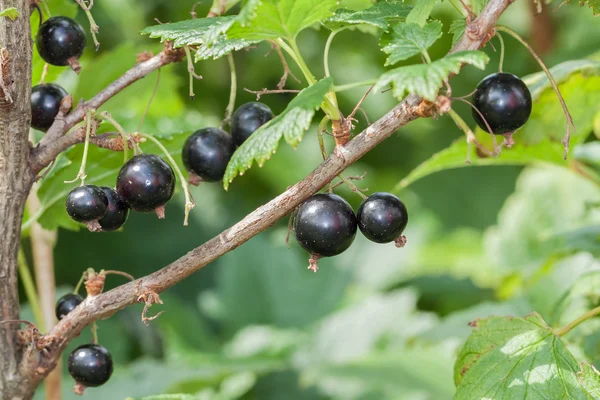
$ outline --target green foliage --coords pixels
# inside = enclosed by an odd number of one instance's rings
[[[454,45],[461,39],[466,27],[466,24],[465,19],[459,19],[453,20],[449,28],[449,33],[452,34],[452,45]]]
[[[401,20],[409,14],[411,7],[402,2],[393,1],[395,2],[381,2],[376,4],[369,8],[357,11],[348,9],[341,9],[336,11],[335,14],[323,22],[325,26],[334,31],[356,26],[367,25],[386,30],[390,24]]]
[[[423,27],[427,21],[436,4],[442,1],[440,0],[418,0],[413,10],[408,14],[406,22],[409,23],[413,23]]]
[[[288,144],[295,147],[302,139],[305,131],[310,127],[315,111],[323,102],[333,83],[331,77],[320,81],[302,91],[291,101],[283,112],[253,133],[236,151],[227,167],[223,181],[226,190],[235,177],[242,174],[250,168],[255,160],[260,167],[276,152],[280,139],[284,138]]]
[[[442,86],[444,81],[448,79],[451,74],[457,74],[464,64],[470,64],[482,70],[490,59],[486,54],[480,51],[463,51],[445,57],[428,64],[404,66],[388,71],[381,76],[374,89],[376,91],[383,89],[391,84],[394,96],[398,98],[402,98],[409,93],[418,95],[433,102],[436,98],[439,90]]]
[[[551,68],[550,69],[550,73],[558,85],[568,80],[568,78],[577,73],[585,74],[585,76],[592,75],[600,75],[600,61],[592,59],[583,59],[579,60],[572,60],[561,63]],[[544,70],[539,72],[523,78],[523,80],[528,87],[534,100],[538,100],[544,91],[551,89],[551,84]]]
[[[578,363],[562,341],[543,320],[539,314],[535,313],[524,318],[510,317],[494,317],[473,321],[474,330],[462,349],[456,362],[454,374],[457,390],[454,400],[481,398],[524,399],[532,400],[554,398],[587,400],[592,398],[589,393],[577,380]]]
[[[302,30],[320,22],[332,15],[337,2],[336,0],[263,0],[259,2],[250,1],[245,5],[246,12],[249,17],[243,21],[236,22],[227,34],[229,38],[252,40],[271,40],[283,37],[293,40]]]
[[[384,52],[389,55],[386,62],[386,66],[392,65],[418,54],[426,54],[429,47],[441,37],[442,33],[442,25],[438,20],[421,27],[415,23],[408,23],[400,24],[395,27],[390,35],[384,35],[380,44]]]
[[[583,7],[583,6],[587,6],[592,9],[593,14],[596,16],[600,15],[600,0],[579,0],[579,5]],[[572,1],[570,0],[566,2],[569,3]]]
[[[577,378],[580,383],[589,394],[594,398],[600,398],[600,373],[596,370],[594,366],[584,361],[581,366],[581,371],[577,373]]]
[[[12,21],[16,20],[19,16],[20,15],[17,9],[13,7],[9,7],[0,11],[0,17],[6,17],[12,20]]]

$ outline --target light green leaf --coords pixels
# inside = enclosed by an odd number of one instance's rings
[[[449,28],[449,33],[453,35],[452,38],[452,44],[453,46],[461,39],[466,27],[466,20],[463,18],[459,18],[461,19],[457,19],[452,22]]]
[[[375,0],[341,0],[339,3],[339,7],[348,9],[353,10],[361,10],[366,9],[372,6],[377,1]]]
[[[262,0],[257,6],[255,1],[249,2],[242,11],[245,17],[243,21],[236,22],[226,35],[231,39],[260,40],[276,39],[282,37],[293,39],[304,29],[325,20],[333,14],[333,9],[337,4],[337,0]],[[251,12],[244,9],[251,8]]]
[[[281,114],[254,132],[235,152],[227,167],[223,180],[225,190],[237,175],[241,175],[251,167],[255,160],[261,167],[276,151],[280,140],[283,136],[288,144],[295,146],[301,141],[305,131],[309,128],[316,110],[322,103],[333,82],[331,77],[320,81],[302,91],[292,100]]]
[[[459,138],[451,146],[437,153],[414,169],[394,187],[393,191],[398,192],[416,181],[434,173],[445,170],[475,166],[498,165],[527,165],[540,162],[546,162],[564,166],[563,153],[564,149],[560,143],[546,141],[533,146],[527,146],[518,142],[509,149],[505,148],[498,157],[481,157],[474,146],[469,147],[464,138]],[[477,137],[480,142],[491,148],[489,141],[489,134],[477,132]],[[465,161],[470,154],[470,165]]]
[[[524,276],[530,276],[548,261],[549,257],[557,252],[564,252],[565,240],[559,233],[572,231],[594,225],[600,224],[600,208],[590,208],[589,204],[600,199],[600,187],[577,173],[566,168],[546,164],[526,169],[518,178],[515,192],[507,200],[499,213],[497,225],[487,230],[485,234],[486,253],[498,267],[510,271],[517,271]]]
[[[414,23],[406,23],[398,24],[390,34],[385,34],[382,38],[380,45],[385,53],[389,55],[386,61],[385,66],[392,65],[416,55],[425,53],[430,46],[442,36],[442,25],[438,20],[421,27]]]
[[[589,393],[595,399],[600,398],[600,374],[592,364],[591,366],[588,362],[583,362],[581,366],[581,371],[577,373],[577,378],[580,383]]]
[[[490,59],[486,54],[480,51],[464,51],[456,53],[435,61],[430,64],[416,65],[405,66],[391,70],[383,74],[375,86],[374,90],[378,91],[386,87],[391,84],[393,88],[393,93],[395,97],[402,98],[408,93],[418,95],[433,102],[436,98],[439,90],[443,84],[444,80],[447,80],[450,74],[455,74],[459,72],[463,64],[470,64],[482,70]]]
[[[600,141],[594,141],[577,146],[573,150],[573,154],[574,158],[580,161],[593,165],[600,167]]]
[[[12,21],[16,20],[19,16],[20,14],[16,8],[14,7],[10,7],[0,11],[0,17],[6,17],[12,20]]]
[[[585,75],[600,75],[600,61],[589,59],[582,59],[578,60],[573,60],[564,62],[550,68],[550,71],[557,84],[564,82],[572,75],[576,73],[581,73]],[[540,72],[523,77],[523,80],[529,88],[533,101],[537,100],[544,91],[551,88],[550,82],[545,72]]]
[[[247,40],[242,38],[236,39],[230,39],[224,34],[233,24],[239,18],[235,16],[225,16],[223,17],[199,18],[172,23],[162,24],[148,27],[141,31],[141,34],[146,34],[153,38],[159,38],[163,41],[167,40],[172,41],[175,47],[180,47],[188,45],[198,45],[199,47],[196,53],[196,61],[211,58],[216,59],[235,51],[248,47],[257,42]]]
[[[408,23],[412,23],[417,24],[420,26],[424,26],[432,11],[435,5],[439,3],[442,0],[418,0],[412,11],[408,14],[406,21]]]
[[[578,1],[580,6],[587,6],[592,9],[594,16],[596,16],[600,15],[600,0],[580,0]],[[568,0],[567,3],[571,3],[571,0]]]
[[[70,219],[66,212],[64,204],[68,193],[80,184],[80,182],[65,184],[64,182],[75,178],[80,166],[83,149],[83,145],[78,145],[66,152],[62,161],[42,180],[38,194],[41,202],[41,206],[37,215],[30,218],[39,217],[38,221],[45,228],[49,230],[55,230],[59,227],[72,230],[77,230],[83,226]],[[98,148],[90,145],[86,169],[87,173],[86,184],[93,184],[99,186],[115,187],[117,175],[123,163],[123,153]],[[184,133],[175,134],[170,138],[160,138],[162,142],[176,160],[180,160],[181,149],[188,135]],[[141,145],[145,153],[153,153],[164,157],[156,145],[151,142],[147,142]],[[26,221],[27,225],[32,221]],[[180,168],[184,167],[180,164]]]
[[[369,25],[386,30],[390,23],[401,20],[408,15],[411,7],[401,2],[393,1],[395,2],[385,2],[377,3],[371,7],[363,10],[355,11],[347,9],[343,9],[337,10],[335,14],[322,23],[331,30],[339,30],[355,25]]]
[[[492,399],[506,399],[541,400],[554,399],[591,400],[592,396],[579,384],[576,373],[580,370],[577,362],[566,346],[538,314],[534,313],[524,318],[510,317],[493,317],[472,322],[474,330],[460,352],[455,367],[455,379],[457,390],[454,400]]]

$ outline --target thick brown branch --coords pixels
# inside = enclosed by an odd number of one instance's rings
[[[44,354],[34,355],[41,358],[43,366],[53,366],[69,341],[80,333],[83,328],[96,320],[106,318],[129,305],[136,303],[147,293],[159,293],[171,287],[214,260],[241,245],[291,212],[303,201],[322,188],[349,166],[405,124],[423,115],[424,103],[418,96],[411,95],[344,146],[339,147],[320,165],[308,176],[268,203],[260,207],[233,226],[159,271],[97,296],[89,297],[57,325],[45,338],[46,343],[51,343]],[[452,51],[458,51],[479,48],[487,40],[495,22],[500,15],[511,2],[510,0],[491,0],[478,19],[468,25],[468,31]]]
[[[91,99],[78,105],[73,111],[63,118],[57,118],[38,145],[31,151],[30,164],[34,172],[38,173],[47,166],[63,151],[73,145],[84,141],[78,136],[80,132],[76,131],[65,135],[73,127],[84,119],[87,110],[99,108],[108,100],[130,85],[159,68],[171,63],[181,61],[182,57],[182,51],[165,49],[166,50],[147,60],[137,64],[128,71]]]

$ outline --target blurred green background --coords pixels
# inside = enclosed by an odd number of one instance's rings
[[[551,163],[532,163],[528,166],[493,166],[452,169],[426,176],[398,192],[410,211],[407,248],[373,244],[358,234],[354,246],[338,257],[321,260],[318,274],[307,272],[307,256],[292,239],[286,247],[287,219],[199,271],[163,295],[164,305],[152,307],[151,312],[166,311],[148,327],[141,323],[141,305],[128,308],[99,324],[100,343],[110,350],[116,363],[114,375],[106,386],[86,391],[85,399],[122,399],[169,393],[187,393],[199,399],[338,399],[445,400],[453,397],[452,369],[457,349],[469,334],[469,320],[490,315],[520,315],[538,310],[552,327],[562,325],[598,301],[599,183],[575,171],[573,161],[561,162],[559,154]],[[61,294],[71,290],[86,268],[123,270],[138,278],[161,268],[217,234],[310,173],[320,162],[315,125],[295,151],[284,143],[268,163],[236,179],[226,193],[219,184],[203,184],[191,190],[197,203],[187,227],[182,226],[183,204],[181,193],[168,205],[164,221],[152,215],[132,213],[123,232],[98,234],[60,229],[55,254],[57,284]],[[103,0],[95,3],[93,13],[100,28],[100,52],[87,48],[81,75],[51,66],[48,79],[60,83],[78,98],[87,99],[135,63],[136,54],[144,50],[159,52],[161,45],[137,33],[150,24],[188,19],[195,0]],[[196,72],[205,78],[195,82],[196,100],[189,100],[185,62],[161,69],[159,92],[140,130],[163,136],[219,124],[229,100],[229,71],[226,59],[198,62]],[[600,24],[588,9],[553,2],[541,16],[534,16],[533,6],[521,0],[514,3],[500,21],[528,38],[550,67],[567,60],[588,58],[599,50]],[[412,122],[349,169],[347,175],[367,175],[357,186],[373,191],[391,191],[408,173],[463,135],[448,116]],[[330,55],[332,72],[337,85],[380,76],[386,56],[379,50],[378,36],[355,30],[337,35]],[[567,102],[573,110],[589,170],[598,172],[599,149],[591,130],[600,126],[600,78],[578,73],[565,82]],[[236,106],[256,99],[242,89],[274,88],[282,75],[281,63],[266,43],[235,54],[239,88]],[[157,78],[156,71],[103,106],[129,130],[136,130]],[[328,31],[307,29],[299,38],[299,46],[315,74],[322,75],[322,54]],[[469,67],[451,81],[454,96],[468,95],[483,77],[497,70],[499,53],[486,46],[491,61],[485,72]],[[540,70],[534,59],[515,41],[507,36],[504,70],[523,76]],[[571,338],[572,346],[600,367],[600,338],[595,321]],[[397,104],[391,93],[373,93],[362,107],[372,122]],[[548,125],[560,136],[565,128],[561,114],[551,116],[560,123],[544,122],[544,109],[536,109],[528,132],[549,141]],[[87,32],[89,23],[71,0],[47,0],[52,15],[75,15]],[[338,94],[341,108],[347,114],[364,94],[365,87]],[[293,95],[270,95],[260,98],[277,114],[283,110]],[[444,2],[433,11],[447,29],[458,13]],[[442,57],[451,46],[451,35],[445,35],[431,50],[432,59]],[[342,185],[337,189],[356,209],[362,199]],[[63,383],[64,399],[74,399],[71,378],[66,374]],[[456,110],[473,126],[468,105],[457,104]],[[91,339],[87,329],[65,352]],[[36,57],[33,81],[38,83],[43,64]],[[108,276],[107,290],[123,282],[121,276]],[[198,15],[206,15],[210,4],[206,1],[196,7]],[[73,171],[78,170],[80,149],[73,150]],[[64,213],[62,199],[54,204],[53,213]],[[360,112],[356,133],[368,125]],[[289,88],[304,87],[290,78]],[[44,398],[41,387],[35,399]]]

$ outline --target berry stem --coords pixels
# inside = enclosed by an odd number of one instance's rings
[[[18,266],[19,276],[25,290],[26,296],[32,310],[37,325],[41,331],[45,332],[44,320],[42,316],[42,313],[37,292],[30,270],[28,263],[22,248],[20,248],[18,254]]]
[[[465,8],[463,4],[457,0],[449,0],[450,4],[465,18],[467,18],[469,17],[469,13],[468,12]]]
[[[195,204],[192,198],[187,181],[184,176],[181,170],[169,152],[159,140],[152,136],[147,134],[140,133],[140,137],[141,136],[151,141],[157,145],[165,155],[172,167],[175,171],[179,179],[181,185],[184,192],[185,199],[184,226],[188,226],[189,212],[194,208]]]
[[[157,79],[152,93],[150,97],[146,107],[138,125],[137,130],[138,131],[140,131],[142,127],[144,121],[147,115],[157,92],[159,86],[161,75],[161,70],[160,67],[157,71]]]
[[[324,161],[325,160],[326,160],[328,156],[326,151],[324,142],[323,133],[326,129],[327,124],[330,120],[329,116],[326,115],[321,121],[318,127],[318,139],[321,152]]]
[[[83,272],[81,277],[76,286],[73,292],[74,294],[78,294],[83,283],[86,278],[87,274],[87,271],[86,271],[84,272]]]
[[[134,281],[136,279],[130,274],[122,271],[114,270],[101,270],[100,274],[111,275],[119,275],[124,277],[130,280],[130,281]]]
[[[228,63],[230,70],[230,82],[231,80],[230,91],[229,102],[226,110],[225,117],[221,124],[221,128],[223,128],[230,123],[233,112],[234,112],[236,99],[237,89],[237,77],[235,63],[234,58],[231,52],[227,57]]]
[[[100,46],[100,44],[95,34],[99,32],[99,27],[96,23],[91,13],[91,9],[93,5],[93,0],[89,6],[85,4],[84,0],[75,0],[81,7],[84,11],[89,21],[90,25],[90,30],[93,40],[95,46],[95,50],[98,51]]]
[[[101,112],[99,117],[114,126],[117,130],[121,136],[123,143],[124,162],[128,161],[129,143],[128,135],[122,126],[107,112]],[[134,146],[137,146],[137,142],[133,140]]]
[[[455,123],[465,134],[468,147],[466,159],[466,163],[469,164],[471,163],[470,156],[471,158],[471,145],[474,144],[481,151],[486,155],[491,156],[492,154],[490,151],[477,141],[476,137],[468,125],[453,109],[448,109],[447,113],[453,120]]]
[[[98,334],[97,332],[98,330],[96,321],[93,321],[91,325],[92,341],[92,343],[97,344],[98,344]]]
[[[335,37],[340,31],[336,30],[332,31],[327,40],[324,51],[324,70],[326,78],[331,76],[330,72],[329,63],[329,54],[332,42]]]
[[[430,56],[427,50],[424,50],[422,53],[423,56],[427,64],[431,64],[432,61]]]
[[[497,36],[500,43],[500,51],[499,68],[499,72],[502,73],[503,71],[503,65],[505,53],[505,46],[504,41],[500,33],[498,32],[496,32],[496,36]]]
[[[559,89],[557,84],[548,68],[542,60],[525,40],[516,32],[504,26],[497,26],[496,29],[507,33],[512,36],[526,48],[539,64],[546,74],[561,104],[566,120],[566,132],[564,137],[561,141],[564,147],[564,159],[567,159],[571,134],[571,128],[575,128],[574,122],[563,97]]]
[[[371,86],[377,83],[378,79],[369,79],[367,80],[361,81],[343,85],[335,86],[334,85],[333,91],[336,92],[341,92],[345,91],[364,86]]]
[[[86,134],[84,143],[84,147],[81,165],[76,177],[70,181],[66,181],[63,183],[72,183],[81,178],[81,186],[85,185],[85,179],[87,176],[85,171],[86,167],[88,153],[90,140],[90,136],[92,131],[92,125],[94,125],[94,131],[96,126],[93,120],[94,110],[87,110],[85,119],[86,123]]]
[[[193,58],[192,60],[190,49],[189,51],[189,46],[185,46],[183,47],[184,49],[186,54],[187,62],[187,67],[189,75],[189,96],[192,101],[195,97],[194,88],[193,90],[194,78],[195,78],[199,80],[203,79],[202,76],[196,74],[195,71],[193,63]]]
[[[566,325],[566,326],[555,331],[555,334],[560,337],[564,336],[568,333],[573,329],[582,323],[600,314],[600,306],[590,310]]]

